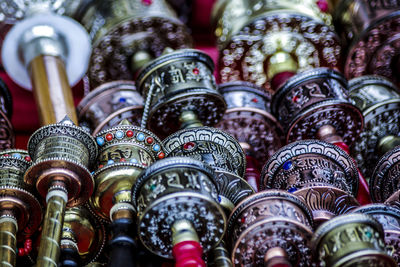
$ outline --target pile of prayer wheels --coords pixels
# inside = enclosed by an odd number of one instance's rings
[[[190,267],[213,266],[319,267],[400,266],[400,59],[400,5],[399,1],[369,0],[219,0],[214,3],[211,20],[215,33],[219,55],[217,64],[205,52],[195,49],[187,23],[195,6],[192,1],[172,0],[1,0],[0,5],[0,32],[1,64],[8,76],[19,86],[32,91],[41,126],[30,137],[26,149],[15,148],[15,133],[11,123],[13,101],[7,84],[0,80],[0,266],[72,267],[77,266],[165,266]],[[71,88],[84,79],[86,91],[84,98],[75,107]]]

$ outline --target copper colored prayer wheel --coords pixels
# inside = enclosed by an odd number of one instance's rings
[[[400,190],[400,180],[398,176],[398,169],[400,166],[399,156],[400,154],[400,146],[397,146],[392,150],[386,153],[379,161],[376,166],[372,176],[369,183],[371,195],[371,199],[375,202],[384,202],[390,197],[397,191]]]
[[[117,80],[132,80],[135,72],[145,63],[150,60],[160,56],[166,47],[177,49],[191,47],[192,41],[186,27],[176,16],[176,15],[169,5],[163,0],[153,1],[131,0],[119,0],[117,1],[108,0],[97,2],[88,9],[80,20],[82,24],[86,27],[92,39],[93,51],[90,61],[89,74],[91,85],[95,87],[106,82]]]
[[[219,90],[223,96],[227,105],[227,109],[223,118],[216,126],[230,134],[238,140],[246,154],[250,155],[260,162],[264,162],[276,151],[283,145],[283,131],[279,123],[271,113],[270,108],[271,94],[250,83],[238,81],[219,85]]]
[[[198,50],[190,49],[182,49],[165,54],[147,64],[139,73],[137,79],[137,86],[142,95],[145,100],[145,104],[142,125],[157,133],[158,136],[162,138],[177,131],[181,128],[186,128],[205,125],[214,125],[221,119],[226,108],[225,101],[218,91],[213,74],[214,66],[212,59],[206,54]]]
[[[371,177],[375,166],[381,156],[396,146],[400,144],[400,96],[398,88],[392,83],[386,79],[379,76],[369,75],[356,78],[349,81],[350,97],[357,107],[363,112],[364,120],[364,128],[360,135],[354,143],[352,147],[352,154],[362,172],[367,178]]]
[[[290,192],[294,192],[302,188],[317,186],[328,186],[337,188],[353,196],[357,195],[358,185],[358,172],[352,159],[340,148],[332,144],[317,140],[305,140],[295,142],[285,146],[276,152],[265,165],[261,174],[261,189],[282,189]]]
[[[224,235],[226,223],[226,219],[223,211],[218,203],[218,193],[214,178],[214,171],[206,163],[187,157],[171,157],[156,162],[144,171],[138,179],[132,190],[133,201],[137,209],[138,219],[138,234],[141,241],[147,249],[160,256],[172,259],[174,249],[174,258],[179,261],[180,252],[176,250],[177,246],[185,243],[197,244],[197,252],[202,249],[206,252],[219,243]]]
[[[376,266],[393,267],[397,266],[392,257],[387,254],[384,241],[384,232],[381,224],[370,215],[354,213],[345,215],[338,216],[323,224],[318,228],[314,234],[312,242],[319,266],[343,267],[358,266]]]
[[[317,226],[324,222],[329,220],[334,217],[339,215],[348,213],[360,206],[358,202],[355,197],[344,191],[334,187],[330,186],[314,186],[310,187],[306,187],[293,192],[293,194],[300,198],[308,207],[312,212],[314,223]]]
[[[310,243],[312,232],[312,219],[311,212],[301,200],[292,194],[278,190],[269,190],[260,192],[246,198],[234,209],[229,219],[227,231],[229,240],[232,246],[232,261],[235,266],[309,266],[312,261],[312,253]]]
[[[375,1],[359,0],[353,1],[345,0],[341,0],[335,11],[334,17],[337,25],[337,29],[341,31],[341,35],[346,42],[348,46],[344,72],[348,79],[369,74],[375,74],[385,76],[398,84],[400,81],[398,76],[400,43],[398,34],[400,22],[400,4],[396,1]]]
[[[369,205],[363,206],[354,210],[353,212],[358,213],[368,214],[375,218],[382,226],[384,231],[386,247],[388,252],[394,259],[399,266],[400,262],[400,246],[399,242],[400,234],[400,209],[383,204],[371,204]]]
[[[113,81],[101,85],[92,91],[82,99],[77,108],[78,118],[79,122],[82,127],[87,127],[94,136],[101,131],[108,129],[119,124],[122,120],[126,119],[134,125],[140,125],[142,113],[143,113],[143,99],[136,89],[134,82],[130,81]]]
[[[230,1],[222,0],[217,2],[213,12],[213,21],[216,27],[216,35],[218,40],[220,52],[219,69],[220,79],[222,83],[239,80],[251,82],[268,90],[275,90],[285,79],[298,72],[317,67],[326,67],[335,68],[340,67],[340,54],[341,50],[339,37],[335,33],[331,24],[331,16],[327,13],[328,9],[320,6],[314,1],[286,1],[244,0]]]
[[[347,83],[345,79],[339,72],[325,68],[316,68],[296,75],[289,79],[276,93],[273,98],[272,105],[272,112],[282,124],[286,132],[286,141],[289,143],[297,140],[310,139],[320,139],[329,142],[343,142],[349,145],[354,142],[360,133],[363,127],[363,117],[361,112],[356,106],[352,104],[347,92]]]

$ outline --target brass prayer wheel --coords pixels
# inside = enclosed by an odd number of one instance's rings
[[[81,126],[89,128],[92,134],[95,135],[101,131],[105,130],[117,125],[125,119],[134,125],[140,125],[142,113],[143,113],[143,98],[136,89],[134,82],[130,81],[114,81],[103,84],[96,88],[83,98],[77,107],[78,119]]]
[[[93,165],[97,157],[97,147],[94,138],[80,127],[74,125],[73,123],[67,116],[62,122],[41,127],[32,134],[28,142],[28,150],[34,164],[25,172],[24,181],[31,185],[35,185],[38,192],[46,201],[47,205],[42,232],[38,258],[37,261],[38,266],[55,266],[58,259],[60,250],[59,245],[61,237],[64,215],[66,206],[71,207],[79,205],[87,201],[91,195],[93,191],[94,184],[92,176],[87,168]]]
[[[186,241],[197,243],[203,248],[205,253],[220,242],[225,232],[226,220],[224,213],[218,203],[218,193],[214,178],[214,171],[206,163],[187,157],[171,157],[156,162],[146,169],[137,180],[132,190],[133,201],[136,207],[138,216],[138,234],[141,241],[147,249],[160,256],[172,259],[172,251],[177,245]],[[175,259],[179,260],[179,255],[174,254]]]
[[[76,124],[78,123],[74,105],[72,93],[70,87],[76,84],[85,74],[91,49],[89,37],[84,28],[71,18],[57,14],[56,12],[63,13],[74,12],[75,6],[70,3],[75,1],[53,1],[49,0],[43,1],[18,1],[6,0],[0,8],[0,15],[4,23],[15,24],[7,34],[2,46],[2,63],[9,76],[19,85],[24,88],[33,90],[39,114],[41,125],[45,125],[57,123],[67,116]],[[67,11],[70,7],[72,10]]]
[[[163,0],[153,1],[131,0],[107,0],[105,1],[97,2],[87,9],[80,20],[88,31],[92,39],[93,49],[88,73],[90,80],[92,86],[98,86],[106,82],[117,80],[132,80],[134,76],[134,72],[138,70],[143,64],[152,59],[160,56],[166,47],[177,49],[191,47],[192,41],[185,25],[177,18],[175,13],[167,3]]]
[[[216,35],[218,39],[220,53],[219,68],[220,79],[222,83],[238,80],[249,81],[268,90],[274,90],[286,79],[292,75],[310,68],[321,67],[340,68],[340,54],[341,50],[339,37],[335,33],[331,24],[331,17],[325,9],[322,12],[316,1],[272,1],[256,0],[243,0],[229,1],[224,0],[217,2],[213,12],[213,21],[216,26]]]
[[[384,236],[387,252],[391,255],[398,265],[400,264],[400,254],[399,245],[398,241],[400,237],[400,209],[383,204],[371,204],[356,209],[352,212],[359,213],[368,214],[375,218],[382,226],[384,231]]]
[[[337,188],[353,196],[357,195],[358,185],[358,174],[357,169],[352,159],[340,148],[332,144],[317,140],[306,140],[294,142],[285,146],[276,152],[265,165],[261,174],[261,189],[282,189],[290,192],[294,192],[302,188],[317,186],[328,186]]]
[[[11,94],[7,86],[4,81],[0,78],[0,150],[9,149],[15,146],[15,139],[13,127],[10,120],[12,115],[13,110],[12,105],[12,99]]]
[[[272,112],[281,123],[286,132],[286,141],[289,143],[297,140],[312,139],[320,139],[329,142],[343,142],[349,145],[354,142],[363,129],[363,117],[361,112],[356,106],[352,104],[347,92],[347,83],[344,77],[337,71],[325,68],[316,68],[296,75],[289,79],[275,94],[272,101]]]
[[[217,89],[213,74],[214,66],[212,59],[206,54],[198,50],[190,49],[181,49],[161,56],[147,64],[139,73],[137,79],[137,86],[145,100],[145,104],[142,125],[157,133],[162,138],[182,128],[186,128],[205,125],[209,126],[214,125],[221,119],[226,108],[225,101]]]
[[[23,181],[23,176],[26,170],[30,167],[32,162],[26,151],[17,149],[4,150],[0,152],[0,243],[0,265],[5,266],[16,266],[17,252],[17,242],[30,237],[39,228],[42,218],[42,211],[41,206],[35,195],[32,187]]]
[[[281,264],[284,266],[309,266],[312,261],[312,254],[310,241],[312,236],[312,216],[310,211],[300,199],[289,193],[278,190],[267,190],[255,194],[246,198],[234,209],[229,219],[227,231],[232,247],[232,261],[235,266],[273,266]]]
[[[398,169],[400,165],[399,157],[400,151],[400,145],[391,150],[382,156],[377,164],[369,182],[370,190],[371,194],[371,198],[373,202],[384,202],[390,197],[397,191],[400,190],[400,180],[398,177]]]
[[[353,1],[345,0],[341,0],[338,5],[335,11],[334,18],[343,38],[347,43],[348,47],[344,67],[344,73],[348,79],[369,74],[375,74],[384,76],[399,84],[398,71],[399,63],[398,59],[399,55],[399,39],[398,35],[400,22],[400,4],[396,1],[373,1],[359,0]]]
[[[352,147],[352,154],[363,174],[368,178],[373,174],[373,169],[381,156],[396,146],[400,144],[400,130],[399,126],[400,104],[400,95],[396,86],[388,80],[379,76],[368,75],[355,78],[349,81],[349,85],[350,97],[357,107],[363,112],[364,120],[364,128],[360,135]]]
[[[141,172],[157,160],[165,157],[164,150],[161,141],[151,132],[145,129],[132,125],[125,120],[119,125],[103,131],[96,135],[96,141],[99,147],[99,154],[97,164],[97,169],[93,175],[95,182],[95,189],[90,201],[91,206],[96,214],[106,221],[114,220],[119,216],[125,216],[124,213],[135,213],[134,208],[130,203],[132,198],[131,191],[133,185]]]
[[[63,230],[60,244],[61,252],[61,257],[64,250],[68,249],[74,251],[79,257],[79,261],[80,265],[84,265],[96,260],[103,251],[107,238],[105,224],[99,220],[98,217],[93,215],[89,209],[84,206],[79,206],[77,207],[67,208],[65,214],[63,226]]]
[[[270,93],[264,91],[259,87],[247,82],[242,82],[238,81],[219,85],[219,90],[223,96],[227,105],[227,109],[223,117],[216,127],[225,131],[234,137],[240,144],[246,154],[250,155],[260,162],[265,162],[268,158],[272,156],[274,152],[281,148],[284,142],[283,137],[283,130],[279,123],[271,113],[270,108],[271,97]]]
[[[388,255],[385,248],[384,238],[384,234],[382,226],[379,222],[369,215],[355,213],[353,214],[341,215],[326,222],[318,228],[314,234],[312,242],[320,266],[344,267],[355,266],[379,266],[392,267],[397,266],[393,258]]]

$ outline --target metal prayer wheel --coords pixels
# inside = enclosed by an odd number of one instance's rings
[[[95,189],[90,201],[91,206],[96,214],[106,221],[114,220],[120,217],[131,217],[134,212],[134,208],[130,203],[132,198],[131,191],[133,185],[141,172],[157,160],[165,157],[164,150],[161,141],[150,131],[132,125],[125,120],[119,125],[103,131],[96,135],[96,141],[99,147],[99,154],[97,164],[97,169],[93,175],[95,182]]]
[[[400,144],[400,130],[399,126],[400,104],[400,95],[395,85],[383,77],[370,75],[356,78],[349,81],[349,85],[350,97],[357,107],[363,112],[364,120],[364,128],[360,135],[352,147],[352,154],[356,160],[358,165],[362,172],[367,177],[371,177],[373,169],[378,161],[380,156],[392,149],[396,146]]]
[[[96,3],[87,9],[80,20],[89,32],[92,39],[93,49],[92,55],[90,61],[89,76],[92,86],[98,86],[106,82],[116,80],[132,80],[134,73],[145,63],[153,58],[159,57],[166,47],[177,49],[191,47],[192,41],[185,25],[178,19],[173,11],[167,3],[163,0],[153,1],[131,0],[119,0],[117,1],[107,0]]]
[[[70,4],[77,1],[16,1],[6,0],[0,9],[0,15],[5,23],[15,23],[6,36],[2,48],[2,63],[7,73],[20,86],[27,89],[33,89],[36,103],[38,107],[40,122],[44,125],[57,123],[67,116],[76,124],[78,123],[74,105],[72,93],[69,87],[76,84],[85,74],[91,49],[89,37],[83,27],[70,18],[58,15],[56,11],[63,13],[74,5]]]
[[[319,266],[345,267],[352,266],[379,266],[392,267],[397,266],[393,258],[388,255],[385,248],[384,237],[384,232],[381,224],[370,215],[354,213],[340,216],[334,218],[320,226],[315,232],[312,240],[314,249],[319,262]]]
[[[383,204],[371,204],[356,209],[352,212],[359,213],[368,214],[375,218],[382,225],[384,232],[384,237],[386,245],[387,251],[394,259],[399,266],[400,262],[400,254],[399,245],[398,241],[400,237],[400,209]]]
[[[12,149],[0,151],[0,243],[0,265],[7,266],[16,266],[17,250],[17,242],[29,237],[39,228],[42,218],[42,210],[39,202],[33,192],[33,188],[23,181],[23,176],[25,172],[31,165],[31,160],[25,150]]]
[[[223,96],[227,105],[227,109],[223,118],[215,127],[222,129],[227,132],[238,140],[241,146],[247,155],[254,157],[258,162],[265,162],[276,151],[282,146],[284,142],[283,137],[283,130],[279,123],[271,113],[270,110],[271,95],[257,86],[247,82],[233,82],[219,85],[219,90]]]
[[[95,135],[101,131],[115,126],[125,119],[134,125],[140,125],[142,113],[143,113],[143,98],[136,89],[134,82],[130,81],[115,81],[103,84],[96,88],[82,99],[77,108],[78,118],[80,125],[89,128],[92,134]]]
[[[218,91],[213,74],[214,66],[212,59],[206,54],[198,50],[190,49],[181,49],[161,56],[147,64],[140,72],[137,79],[137,86],[145,100],[144,114],[142,120],[142,127],[146,126],[162,138],[182,128],[186,128],[205,125],[214,125],[221,119],[226,108],[225,101]]]
[[[160,256],[172,259],[173,253],[177,264],[183,260],[181,257],[184,250],[181,246],[185,244],[196,248],[192,258],[197,262],[201,262],[201,251],[207,252],[221,241],[225,231],[226,219],[223,211],[218,203],[218,194],[217,187],[214,181],[214,171],[206,163],[187,157],[171,157],[156,162],[146,169],[137,180],[132,190],[133,201],[137,209],[138,219],[138,234],[141,241],[147,249]]]
[[[278,190],[269,190],[257,193],[242,201],[234,210],[230,216],[227,230],[232,246],[232,261],[235,266],[309,266],[312,261],[312,254],[310,241],[312,236],[312,228],[313,224],[311,212],[301,200],[292,194]]]
[[[222,83],[238,80],[248,81],[272,91],[276,89],[281,83],[294,74],[312,68],[321,67],[340,68],[340,41],[331,24],[331,17],[327,12],[329,7],[319,7],[316,1],[275,1],[253,0],[249,1],[245,0],[227,1],[222,0],[216,3],[213,13],[213,19],[216,26],[216,35],[218,39],[220,53],[219,68],[220,79]]]
[[[34,164],[25,172],[24,181],[31,185],[35,185],[38,192],[46,201],[47,205],[37,262],[38,266],[55,266],[58,259],[60,250],[59,245],[61,237],[65,210],[66,206],[70,207],[77,206],[87,201],[91,195],[93,191],[94,184],[92,176],[87,168],[93,165],[97,157],[97,149],[96,142],[91,135],[81,128],[74,125],[73,123],[67,116],[62,122],[41,127],[32,134],[28,142],[28,150]]]
[[[397,146],[392,150],[383,155],[377,164],[369,182],[370,190],[371,194],[371,198],[373,202],[384,202],[399,190],[400,190],[400,180],[398,177],[398,169],[400,166],[399,156],[400,154],[400,146]]]
[[[79,206],[77,207],[67,208],[65,214],[63,226],[63,230],[60,244],[61,254],[61,258],[60,262],[70,263],[75,260],[75,264],[83,265],[96,260],[102,252],[105,246],[107,236],[105,226],[97,217],[92,215],[90,210],[84,206]]]
[[[209,127],[197,127],[188,129],[181,130],[164,139],[163,144],[165,148],[167,157],[176,156],[185,157],[189,157],[206,163],[214,169],[215,174],[212,180],[216,182],[219,195],[219,203],[226,209],[228,214],[233,208],[238,203],[244,198],[254,192],[251,186],[242,178],[245,172],[246,166],[246,159],[240,144],[230,135],[220,130]]]
[[[330,69],[322,68],[319,68],[303,72],[289,79],[275,94],[272,101],[272,112],[281,123],[286,132],[286,141],[289,143],[297,140],[310,139],[319,139],[325,141],[334,143],[343,142],[349,145],[354,142],[362,130],[363,124],[363,117],[361,112],[351,101],[347,93],[347,83],[344,77],[338,72]]]
[[[396,1],[371,1],[359,0],[355,1],[341,0],[335,11],[334,17],[336,21],[337,29],[341,31],[342,36],[349,46],[347,51],[344,72],[348,79],[368,74],[375,74],[384,76],[399,84],[398,73],[399,59],[400,44],[398,36],[400,21],[400,4]]]
[[[353,196],[357,195],[358,185],[358,174],[357,169],[352,159],[340,148],[332,144],[317,140],[306,140],[295,142],[285,146],[273,155],[265,165],[261,174],[261,189],[280,189],[293,192],[305,187],[324,186],[335,187]]]
[[[10,121],[12,114],[13,110],[12,105],[12,99],[11,94],[7,86],[4,81],[0,78],[0,150],[9,149],[15,146],[15,139],[13,127]]]

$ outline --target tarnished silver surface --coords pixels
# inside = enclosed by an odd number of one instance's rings
[[[355,105],[363,112],[364,120],[364,129],[351,148],[351,152],[357,162],[357,164],[361,171],[367,178],[371,177],[373,170],[381,155],[387,152],[380,148],[380,144],[383,138],[392,136],[397,139],[400,135],[400,95],[397,87],[388,80],[380,76],[375,76],[369,75],[356,78],[349,81],[349,86],[350,96]]]
[[[295,142],[288,145],[277,151],[264,166],[261,175],[261,181],[260,185],[261,189],[282,189],[291,192],[305,187],[314,186],[332,186],[340,189],[356,197],[358,189],[358,171],[353,161],[346,152],[334,145],[317,140],[305,140]]]
[[[344,77],[337,71],[325,68],[318,68],[303,72],[289,79],[276,93],[273,98],[272,105],[272,112],[282,124],[287,133],[286,140],[289,143],[297,140],[310,139],[316,139],[317,133],[320,128],[325,125],[330,125],[336,130],[336,134],[340,136],[345,143],[349,144],[353,143],[360,133],[363,126],[363,117],[361,112],[357,107],[352,104],[347,92],[347,83]]]
[[[199,161],[186,157],[172,157],[158,161],[145,170],[138,179],[132,190],[133,201],[138,213],[138,227],[139,237],[145,247],[154,253],[160,256],[170,258],[172,257],[171,228],[174,222],[181,220],[186,220],[191,222],[199,238],[199,241],[205,252],[210,250],[214,246],[219,243],[225,231],[226,218],[223,211],[218,204],[218,192],[215,184],[213,180],[214,172],[209,166]]]

